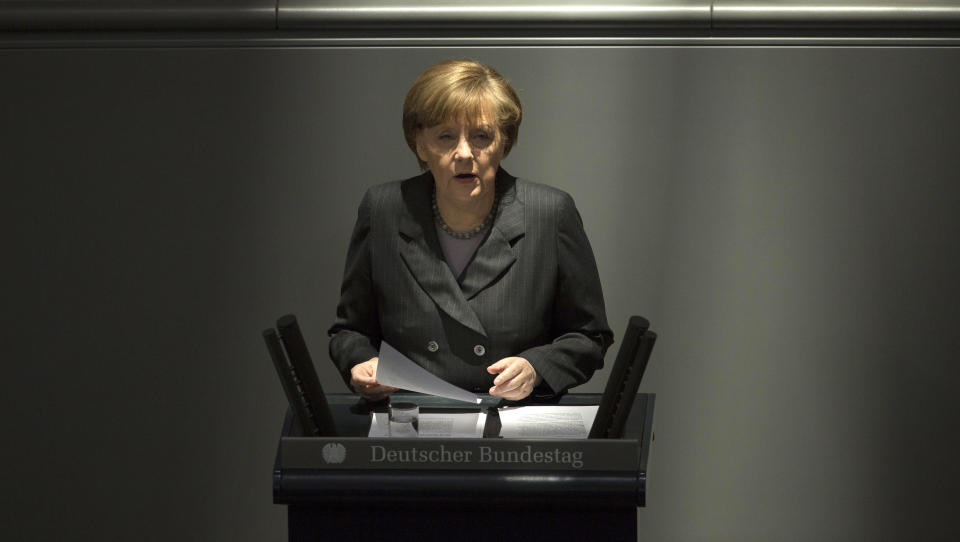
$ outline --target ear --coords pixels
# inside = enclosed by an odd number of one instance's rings
[[[423,140],[423,135],[422,131],[418,133],[415,139],[416,147],[416,153],[418,157],[421,161],[426,162],[424,145]]]
[[[510,152],[506,147],[506,138],[499,134],[495,142],[496,148],[494,152],[497,156],[497,161],[504,159]]]

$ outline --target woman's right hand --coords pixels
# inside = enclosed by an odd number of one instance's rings
[[[397,390],[396,388],[379,384],[376,380],[376,371],[379,357],[375,357],[351,367],[351,379],[350,384],[354,391],[363,397],[371,401],[378,401],[385,398]]]

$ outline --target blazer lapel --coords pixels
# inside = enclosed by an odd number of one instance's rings
[[[430,298],[448,315],[470,329],[484,336],[486,333],[476,314],[469,305],[459,284],[441,255],[442,253],[433,223],[433,216],[430,200],[432,177],[428,172],[401,184],[403,204],[398,226],[400,236],[399,251],[410,273]]]
[[[501,168],[498,173],[497,188],[501,193],[498,213],[488,237],[479,247],[473,259],[466,268],[461,286],[465,299],[471,299],[502,276],[513,264],[517,258],[516,240],[525,234],[523,205],[517,196],[515,179]]]

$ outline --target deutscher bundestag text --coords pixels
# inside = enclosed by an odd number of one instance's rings
[[[509,464],[521,463],[528,464],[552,464],[565,465],[578,469],[583,466],[583,451],[572,451],[555,448],[551,450],[533,450],[532,445],[526,445],[523,450],[495,450],[489,446],[478,446],[476,450],[448,450],[442,443],[438,449],[419,449],[415,447],[400,449],[389,449],[381,445],[371,445],[371,463],[430,463],[437,464],[448,463]]]

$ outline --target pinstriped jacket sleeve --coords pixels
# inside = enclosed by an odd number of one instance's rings
[[[587,381],[603,364],[604,353],[613,341],[613,335],[607,324],[603,296],[598,271],[592,249],[583,227],[582,221],[571,196],[564,192],[556,208],[557,218],[556,248],[557,276],[551,335],[555,337],[550,343],[529,348],[517,355],[528,360],[554,393],[559,393],[570,387]]]
[[[341,299],[337,308],[337,318],[330,332],[329,352],[349,388],[349,379],[350,369],[357,364],[378,356],[380,335],[378,311],[371,275],[371,262],[369,237],[371,232],[371,218],[372,196],[369,189],[365,194],[359,207],[357,220],[351,238],[348,250],[341,289]]]

